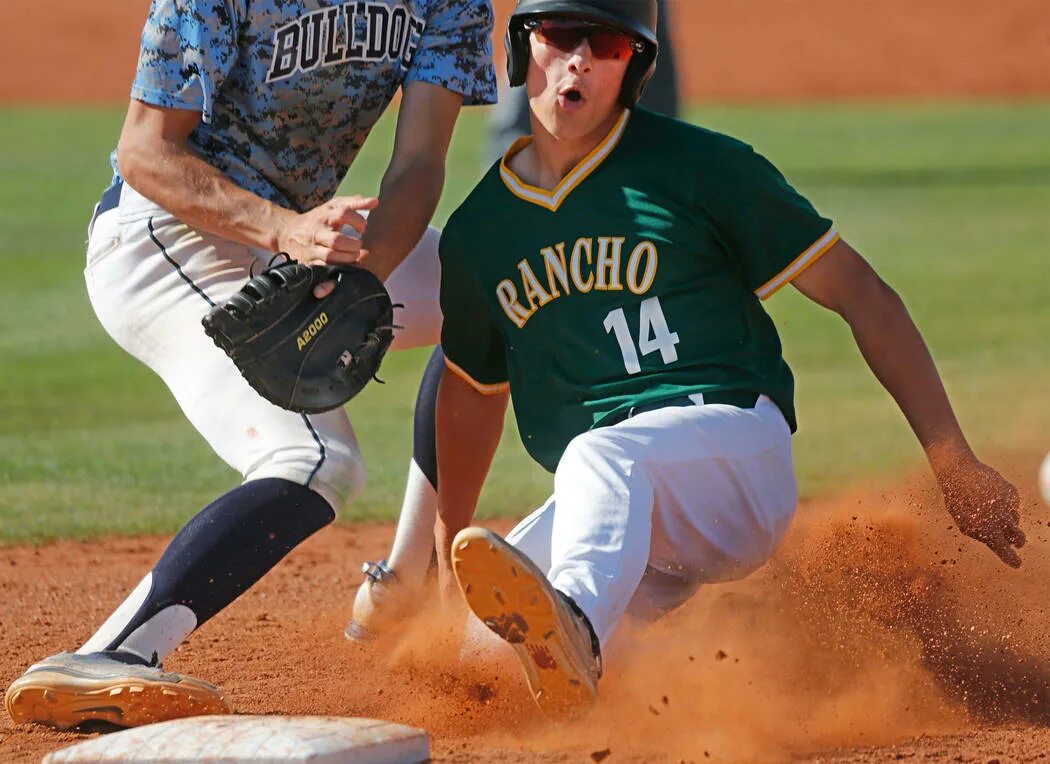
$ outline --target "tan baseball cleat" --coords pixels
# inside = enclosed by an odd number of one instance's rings
[[[104,653],[79,654],[59,653],[32,666],[8,688],[4,698],[7,711],[16,724],[37,723],[60,729],[67,729],[88,721],[100,721],[123,727],[132,727],[192,716],[230,713],[220,689],[206,682],[151,666],[123,662]]]
[[[452,545],[452,563],[459,585],[470,608],[487,627],[512,646],[523,666],[533,698],[546,715],[556,718],[580,713],[592,704],[596,696],[600,665],[591,629],[583,615],[574,609],[569,599],[553,588],[544,575],[528,558],[496,534],[481,528],[470,527],[457,534]]]

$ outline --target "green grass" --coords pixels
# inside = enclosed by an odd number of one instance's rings
[[[1045,293],[1050,225],[1050,145],[1046,138],[1050,103],[1019,105],[703,107],[690,114],[697,122],[743,137],[771,157],[903,295],[936,356],[964,424],[974,443],[987,452],[1034,448],[1050,429],[1045,393],[1050,382],[1050,303]],[[113,110],[0,109],[0,316],[0,544],[61,537],[172,531],[208,501],[238,481],[189,427],[159,379],[116,347],[98,325],[87,302],[81,275],[86,219],[109,174],[107,158],[123,115]],[[823,492],[860,479],[882,477],[918,462],[922,456],[892,402],[866,370],[843,323],[788,289],[769,303],[798,379],[800,423],[795,450],[803,493]],[[388,384],[372,386],[348,407],[371,471],[368,492],[342,519],[392,517],[400,503],[403,475],[411,449],[411,409],[425,350],[391,355],[383,368]],[[549,476],[530,463],[509,428],[482,501],[484,513],[520,515],[542,500],[549,489]],[[467,114],[457,131],[437,223],[443,221],[478,177],[484,133],[483,115]],[[392,144],[391,118],[382,122],[351,173],[346,189],[374,191]]]

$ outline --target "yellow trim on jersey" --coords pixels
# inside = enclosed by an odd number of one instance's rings
[[[761,299],[764,300],[770,297],[802,273],[827,252],[841,238],[833,226],[828,232],[807,249],[778,274],[753,292]]]
[[[585,157],[550,191],[524,183],[509,167],[508,161],[532,142],[532,137],[528,136],[517,140],[511,147],[503,158],[500,165],[500,175],[508,189],[516,196],[526,201],[556,212],[568,195],[594,171],[614,149],[623,135],[631,111],[626,108],[616,123],[599,145]]]
[[[448,369],[467,383],[478,392],[484,395],[493,395],[509,391],[509,382],[505,382],[493,384],[487,384],[481,383],[475,380],[464,370],[446,357],[445,362]]]

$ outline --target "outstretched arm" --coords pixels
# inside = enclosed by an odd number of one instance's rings
[[[1019,499],[1016,489],[995,470],[979,461],[972,451],[955,416],[930,353],[900,297],[875,272],[865,260],[847,244],[840,240],[814,265],[794,279],[793,284],[810,299],[840,315],[848,323],[865,361],[899,406],[923,448],[943,493],[946,507],[964,534],[984,543],[1007,564],[1017,568],[1022,562],[1016,550],[1026,542],[1019,525]]]
[[[435,532],[440,584],[443,592],[455,589],[450,557],[452,541],[458,532],[469,525],[476,509],[479,496],[500,439],[509,393],[503,392],[487,395],[479,392],[467,382],[446,367],[440,385],[435,412],[438,474],[438,517]]]

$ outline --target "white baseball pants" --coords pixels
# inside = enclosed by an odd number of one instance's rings
[[[118,206],[95,217],[89,229],[85,275],[90,301],[104,328],[122,348],[156,372],[167,384],[188,419],[224,461],[248,479],[283,478],[315,489],[338,511],[365,486],[365,467],[351,424],[342,408],[319,415],[300,415],[272,405],[254,392],[227,356],[204,333],[200,321],[213,305],[227,300],[249,279],[251,267],[257,272],[266,267],[272,253],[252,249],[190,228],[124,184]],[[385,283],[394,302],[406,305],[394,315],[402,329],[396,334],[393,349],[437,344],[440,340],[438,231],[430,228],[417,246]]]
[[[587,616],[604,646],[628,608],[650,613],[670,609],[685,600],[700,584],[742,578],[766,563],[791,523],[797,501],[789,428],[777,405],[763,395],[752,410],[717,404],[662,408],[644,412],[617,424],[582,433],[570,443],[556,470],[553,496],[514,529],[506,539],[530,557],[558,590],[572,597]]]

